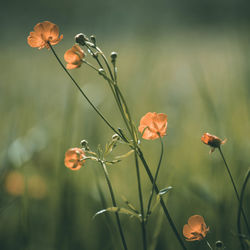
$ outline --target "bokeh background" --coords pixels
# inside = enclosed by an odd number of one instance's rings
[[[213,247],[216,240],[222,240],[228,249],[239,249],[236,227],[237,204],[232,187],[218,152],[209,155],[209,148],[200,142],[201,135],[206,131],[228,140],[222,149],[229,164],[239,190],[249,165],[250,135],[250,60],[250,34],[250,2],[245,0],[135,1],[96,0],[92,1],[77,0],[69,1],[13,1],[2,2],[0,13],[1,24],[0,49],[0,114],[2,118],[0,129],[0,248],[4,250],[22,249],[39,250],[122,249],[113,214],[93,216],[96,212],[111,205],[109,194],[100,166],[90,162],[79,171],[73,172],[64,167],[64,152],[71,147],[78,147],[81,140],[86,139],[92,149],[96,150],[99,144],[103,147],[112,138],[112,133],[88,105],[63,71],[50,51],[30,48],[26,41],[35,24],[47,20],[57,24],[65,38],[54,48],[60,57],[74,44],[74,36],[81,32],[90,35],[95,34],[99,45],[108,57],[111,51],[118,52],[119,83],[131,110],[135,123],[139,124],[140,118],[149,111],[162,112],[168,114],[168,131],[164,141],[164,159],[158,182],[161,188],[173,186],[166,198],[166,203],[180,233],[189,216],[196,214],[202,215],[210,229],[207,238]],[[72,74],[89,97],[115,126],[125,128],[108,87],[102,78],[83,65],[80,69],[72,70]],[[138,208],[136,176],[132,156],[109,169],[119,206],[125,206],[122,195]],[[150,218],[148,225],[148,240],[150,249],[180,249],[177,241],[159,207]],[[140,226],[136,219],[121,215],[126,238],[130,249],[141,249]],[[142,148],[152,170],[155,171],[160,152],[160,141],[142,141]],[[145,203],[149,196],[151,187],[147,177],[141,167]],[[186,242],[187,249],[207,249],[205,242]],[[248,185],[244,201],[246,213],[249,219],[250,191]],[[126,146],[115,150],[114,155],[127,151]]]

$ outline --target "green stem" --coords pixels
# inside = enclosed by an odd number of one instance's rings
[[[90,100],[83,91],[78,84],[71,75],[65,67],[57,55],[55,51],[49,42],[48,43],[54,55],[59,63],[70,78],[81,93],[87,101],[91,106],[97,113],[108,126],[116,133],[120,136],[120,133],[117,131],[116,130],[101,113]]]
[[[234,181],[230,170],[224,156],[220,147],[218,148],[220,153],[220,154],[222,158],[228,173],[232,184],[239,204],[240,205],[240,199],[236,186]],[[241,212],[243,216],[249,235],[250,233],[249,227],[246,216],[244,212],[243,207],[240,206],[241,210]]]
[[[101,55],[108,69],[110,76],[113,82],[114,80],[114,79],[111,69],[107,60],[104,54],[99,47],[95,46],[97,47],[95,47],[96,49]]]
[[[121,98],[127,115],[131,130],[129,128],[128,124],[125,122],[131,135],[133,139],[134,145],[134,149],[138,149],[138,153],[136,150],[135,158],[138,164],[137,154],[140,158],[142,162],[150,180],[152,184],[154,179],[141,151],[137,144],[137,135],[135,129],[134,131],[134,126],[127,106],[124,98],[118,87],[116,88],[117,92],[113,92],[115,98],[117,101],[117,96],[118,94]],[[166,207],[164,202],[160,196],[160,203],[167,218],[169,222],[171,227],[183,249],[186,250],[186,248],[172,220]],[[72,77],[61,62],[59,58],[58,58],[51,45],[49,44],[52,50],[58,61],[69,76],[87,100],[89,99],[86,96]],[[142,223],[143,239],[144,245],[145,247],[146,239],[146,234],[144,222],[144,210],[142,214],[143,218]],[[119,135],[121,135],[107,122],[105,118],[104,120],[109,127]],[[103,118],[103,117],[100,113],[93,105],[90,101],[88,101],[90,104],[99,115]],[[157,194],[159,193],[159,189],[155,183],[154,189]],[[124,116],[124,112],[123,105],[121,110],[120,108],[120,112],[123,113],[123,118]],[[139,182],[137,187],[141,186],[140,182]],[[140,201],[142,204],[142,200],[140,197]],[[139,168],[138,167],[137,173],[140,173],[138,172]],[[111,69],[108,66],[109,70]],[[141,190],[141,187],[138,189]],[[107,60],[104,61],[107,62]]]
[[[134,132],[134,127],[132,121],[130,113],[125,100],[120,90],[117,85],[116,83],[115,86],[117,90],[118,95],[121,97],[122,103],[123,101],[125,111],[127,115],[131,130],[129,128],[129,132],[130,132],[133,139],[134,145],[134,149],[138,149],[140,151],[135,153],[138,154],[141,159],[142,162],[149,177],[152,184],[153,184],[153,180],[154,180],[150,170],[146,162],[140,149],[137,144],[137,136],[135,130]],[[181,238],[167,209],[164,202],[160,196],[160,202],[164,212],[170,224],[170,225],[183,249],[185,250],[186,248]],[[154,188],[157,194],[159,193],[159,190],[156,184],[155,183]],[[121,111],[122,112],[123,111],[124,112],[123,108]],[[139,187],[140,183],[140,181],[138,184]]]
[[[143,203],[142,191],[141,186],[140,175],[139,166],[138,157],[136,153],[136,151],[134,154],[135,158],[136,172],[138,188],[139,199],[140,203],[141,213],[141,223],[142,233],[143,245],[143,249],[146,250],[147,248],[146,231],[145,223],[145,219]]]
[[[81,61],[90,67],[94,70],[99,73],[99,70],[91,64],[85,60],[83,60]]]
[[[208,246],[211,250],[213,250],[213,249],[208,241],[206,239],[206,242]]]
[[[120,100],[119,95],[117,92],[116,83],[114,80],[112,73],[107,60],[102,51],[97,47],[95,47],[95,48],[100,55],[101,55],[107,67],[110,74],[111,79],[107,77],[105,77],[105,79],[108,83],[114,97],[119,109],[125,123],[128,130],[129,130],[130,134],[132,134],[126,118],[124,115],[124,111]],[[100,67],[100,68],[104,70],[104,68],[99,59],[95,54],[89,45],[86,42],[86,46],[91,53],[93,57],[97,62]],[[86,64],[95,70],[96,70],[99,72],[94,66],[93,68],[91,64]]]
[[[162,160],[164,148],[163,142],[161,137],[159,133],[159,135],[161,146],[161,150],[160,157],[157,168],[153,182],[151,193],[149,200],[148,205],[146,216],[148,217],[150,214],[150,209],[153,196],[155,188],[155,186],[158,175]]]
[[[102,166],[104,173],[108,186],[110,192],[112,203],[114,207],[117,207],[117,205],[115,197],[111,183],[105,163],[103,161],[99,161]],[[124,249],[126,250],[128,249],[127,246],[126,242],[122,228],[119,215],[117,211],[115,214],[118,227],[122,242],[123,246]]]
[[[240,195],[240,199],[238,211],[237,218],[237,223],[239,239],[241,244],[241,248],[244,250],[245,248],[242,237],[241,224],[241,212],[243,203],[243,199],[244,195],[248,180],[250,179],[250,169],[248,169],[246,176],[243,183]]]
[[[182,247],[183,250],[185,250],[187,249],[184,244],[181,237],[180,236],[172,219],[164,202],[161,196],[160,197],[160,203],[164,212],[165,215],[176,237]],[[146,161],[142,152],[139,147],[137,147],[138,153],[139,156],[143,164],[149,178],[152,184],[153,184],[154,179],[151,172],[149,167]],[[158,190],[157,184],[155,184],[154,189],[157,195],[159,192],[159,188]]]

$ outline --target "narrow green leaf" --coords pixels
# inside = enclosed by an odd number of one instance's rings
[[[159,195],[161,196],[167,194],[165,193],[169,193],[167,192],[172,189],[172,186],[169,186],[169,187],[162,189],[159,191]]]
[[[94,218],[98,215],[102,214],[106,212],[117,213],[129,215],[129,216],[139,218],[137,219],[141,220],[140,214],[138,214],[132,211],[125,208],[115,207],[110,207],[99,211],[95,214],[93,218]]]
[[[138,214],[139,214],[138,210],[134,207],[136,206],[134,206],[129,202],[125,196],[122,196],[122,198],[128,207],[130,209],[134,212]]]
[[[130,150],[130,151],[122,155],[115,157],[116,159],[120,159],[125,158],[131,155],[134,151],[135,150]]]
[[[122,160],[113,160],[111,161],[106,161],[106,164],[109,165],[115,164],[120,162]]]
[[[156,209],[160,202],[160,195],[158,194],[157,193],[155,203],[154,204],[150,211],[149,215],[152,214],[155,209]]]

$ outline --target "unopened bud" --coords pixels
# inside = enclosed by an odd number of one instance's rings
[[[82,33],[80,33],[76,35],[75,38],[76,43],[80,44],[80,45],[84,46],[86,41],[88,41],[88,40],[87,36]]]
[[[112,137],[113,140],[118,140],[120,138],[118,134],[114,134]]]
[[[219,240],[220,241],[216,241],[215,245],[217,249],[219,249],[223,247],[223,242]]]
[[[101,68],[98,70],[98,71],[100,75],[105,76],[105,70]]]
[[[88,142],[89,141],[83,140],[80,142],[81,146],[85,148],[87,145],[88,147]]]
[[[111,58],[111,62],[114,63],[115,62],[117,57],[117,53],[116,52],[112,52],[110,56]]]
[[[94,35],[91,35],[90,38],[93,44],[96,45],[96,39]]]

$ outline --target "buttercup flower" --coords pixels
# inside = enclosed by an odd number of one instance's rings
[[[212,135],[208,133],[204,133],[202,137],[201,138],[202,142],[210,146],[211,147],[212,147],[211,151],[212,153],[215,149],[216,148],[220,147],[222,145],[226,142],[226,139],[222,141],[221,139],[214,135]]]
[[[64,55],[64,58],[67,63],[66,68],[68,69],[72,69],[77,68],[81,66],[83,57],[85,56],[84,51],[78,46],[80,45],[74,45],[71,49],[67,50]]]
[[[79,170],[82,166],[84,164],[85,160],[83,160],[85,156],[84,151],[82,149],[78,148],[70,148],[65,154],[65,156],[64,163],[66,167],[72,170]]]
[[[34,28],[34,31],[30,32],[30,34],[27,39],[28,44],[32,47],[36,47],[39,49],[41,49],[45,47],[49,50],[49,46],[48,42],[52,45],[54,45],[60,42],[60,41],[63,37],[63,35],[62,34],[59,38],[59,29],[57,25],[48,21],[44,21],[44,22],[36,24]]]
[[[192,241],[201,240],[206,237],[207,232],[209,231],[209,227],[206,226],[205,222],[203,217],[199,215],[192,215],[188,220],[188,224],[185,224],[183,228],[183,234],[185,237],[187,241]]]
[[[166,135],[167,125],[167,115],[162,113],[157,114],[156,112],[148,112],[146,115],[141,118],[139,127],[138,128],[140,133],[142,133],[142,138],[149,140],[153,140],[163,136]]]

